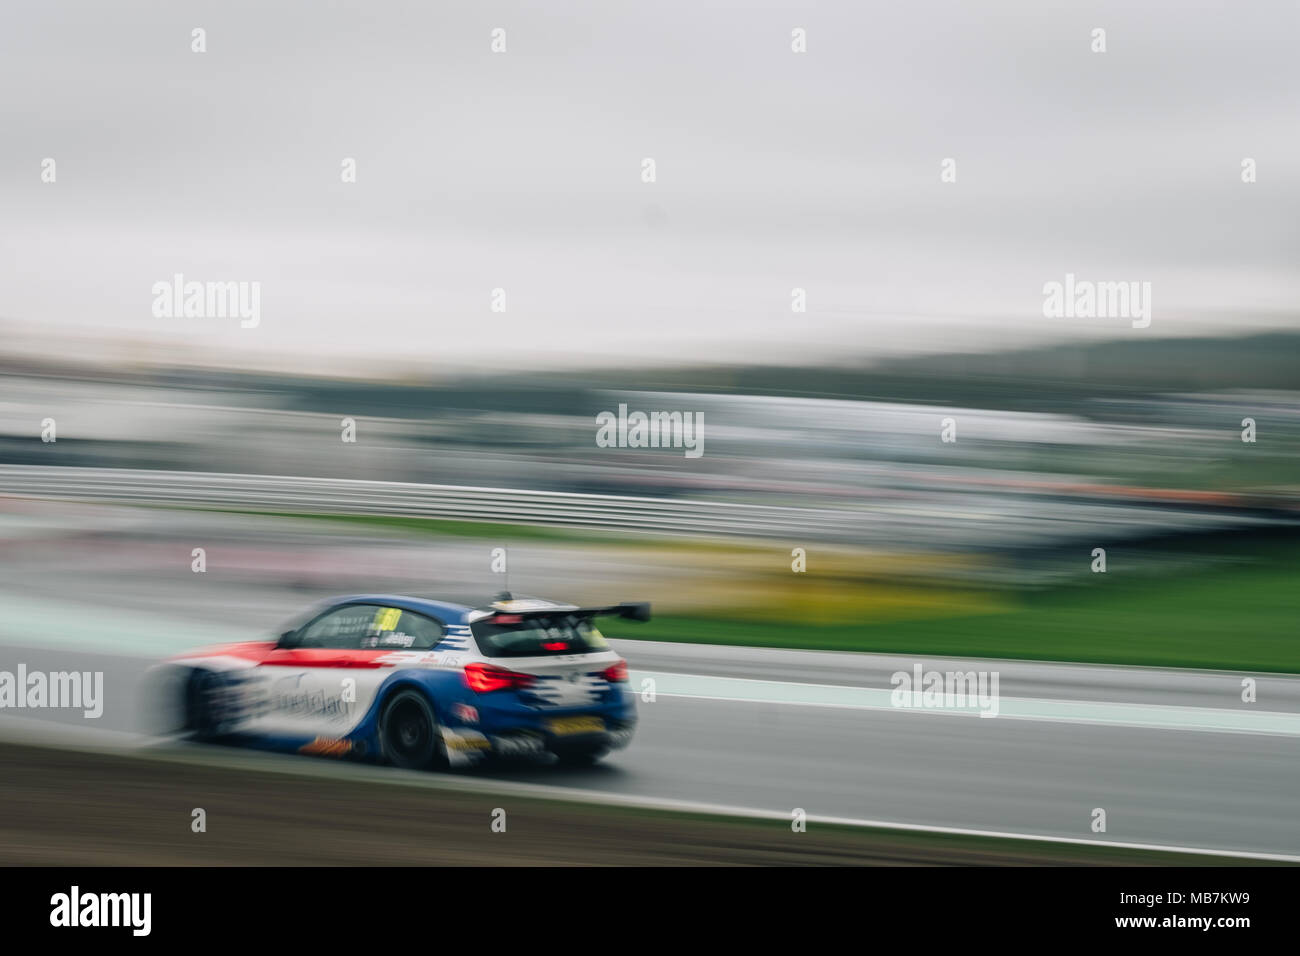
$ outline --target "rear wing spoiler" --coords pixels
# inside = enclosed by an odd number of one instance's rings
[[[615,616],[624,619],[647,623],[651,618],[651,604],[647,602],[625,602],[619,604],[595,608],[580,608],[576,613],[583,616]]]
[[[516,622],[529,618],[569,615],[581,617],[612,616],[645,623],[651,619],[651,606],[649,602],[625,602],[613,605],[590,607],[579,607],[571,605],[555,605],[538,602],[538,606],[507,606],[511,604],[522,605],[526,602],[507,601],[484,609],[480,612],[484,617],[477,619],[504,618]]]

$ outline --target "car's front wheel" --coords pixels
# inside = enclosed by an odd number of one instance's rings
[[[441,768],[446,765],[445,744],[431,703],[426,696],[412,688],[396,692],[386,703],[380,717],[379,734],[384,756],[396,766],[409,769]]]
[[[219,673],[200,668],[189,671],[184,690],[185,727],[195,740],[210,741],[218,739],[227,731],[230,724],[229,690],[227,683]]]

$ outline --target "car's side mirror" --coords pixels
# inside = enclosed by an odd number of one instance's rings
[[[299,633],[296,629],[283,632],[280,636],[276,647],[287,647],[292,645]]]
[[[623,603],[618,606],[620,618],[642,622],[648,622],[651,618],[651,606],[649,602],[637,602],[635,603]]]

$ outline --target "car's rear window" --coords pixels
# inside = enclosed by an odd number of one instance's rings
[[[471,631],[481,652],[488,657],[526,657],[590,653],[608,650],[608,643],[587,617],[574,615],[522,616],[503,613],[471,623]]]

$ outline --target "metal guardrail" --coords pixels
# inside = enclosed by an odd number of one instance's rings
[[[1294,517],[1260,513],[1244,508],[1214,508],[1198,502],[1148,502],[983,494],[982,500],[961,506],[947,501],[868,501],[857,507],[789,507],[695,499],[676,499],[331,478],[9,464],[0,466],[0,495],[264,511],[388,515],[675,534],[705,534],[760,537],[797,542],[814,540],[900,547],[1035,547],[1076,540],[1084,528],[1090,537],[1131,538],[1170,530],[1198,531],[1295,521]]]
[[[328,478],[52,466],[0,465],[0,494],[33,497],[282,511],[409,516],[465,520],[670,532],[707,532],[749,535],[807,535],[817,509],[786,508],[718,502]],[[818,523],[831,516],[821,512]]]

